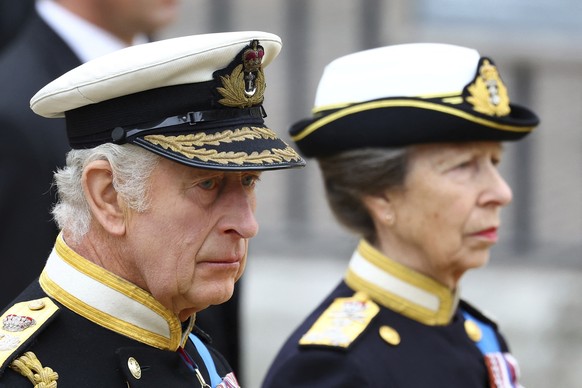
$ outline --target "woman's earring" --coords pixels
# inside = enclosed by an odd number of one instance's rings
[[[389,226],[390,226],[394,225],[395,221],[395,217],[393,213],[387,213],[385,216],[385,220]]]

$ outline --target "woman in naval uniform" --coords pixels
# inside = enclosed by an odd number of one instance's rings
[[[537,125],[539,120],[532,111],[510,103],[507,91],[492,60],[481,56],[476,50],[444,44],[407,44],[368,50],[336,59],[327,66],[318,87],[313,117],[297,122],[289,132],[304,156],[316,158],[321,170],[329,204],[339,222],[361,237],[341,282],[292,334],[276,357],[263,384],[264,388],[305,387],[361,387],[436,388],[518,387],[518,367],[495,323],[459,297],[459,285],[464,272],[487,264],[490,248],[497,242],[500,225],[500,210],[512,200],[512,191],[497,169],[503,155],[502,142],[520,140]]]

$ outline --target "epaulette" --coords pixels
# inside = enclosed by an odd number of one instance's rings
[[[365,329],[380,310],[379,306],[374,302],[368,298],[366,294],[358,292],[351,297],[343,298],[336,298],[327,309],[323,312],[312,326],[302,337],[298,343],[302,346],[325,346],[343,348],[348,348]]]
[[[0,318],[1,322],[0,333],[0,375],[2,375],[5,369],[13,360],[24,352],[37,333],[53,319],[59,308],[49,297],[21,302],[15,304],[5,311]]]

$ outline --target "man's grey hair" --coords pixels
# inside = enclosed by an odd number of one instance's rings
[[[109,162],[112,168],[113,186],[127,204],[129,209],[139,212],[145,211],[148,206],[147,194],[149,178],[160,157],[153,153],[134,145],[119,145],[108,143],[89,149],[72,150],[68,153],[65,167],[54,173],[54,181],[57,187],[59,199],[52,211],[54,218],[60,229],[67,230],[74,241],[78,241],[88,232],[92,217],[82,186],[82,173],[87,164],[96,160],[105,160]]]
[[[362,202],[362,197],[370,195],[378,195],[389,189],[403,186],[407,171],[407,162],[409,154],[409,148],[364,148],[344,152],[331,156],[318,158],[319,166],[323,177],[328,203],[334,215],[339,222],[350,230],[372,243],[376,241],[376,231],[371,217],[368,210]]]

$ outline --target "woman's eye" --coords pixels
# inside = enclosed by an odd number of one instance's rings
[[[457,164],[456,168],[461,169],[463,169],[468,168],[472,166],[473,162],[472,160],[467,160]]]

